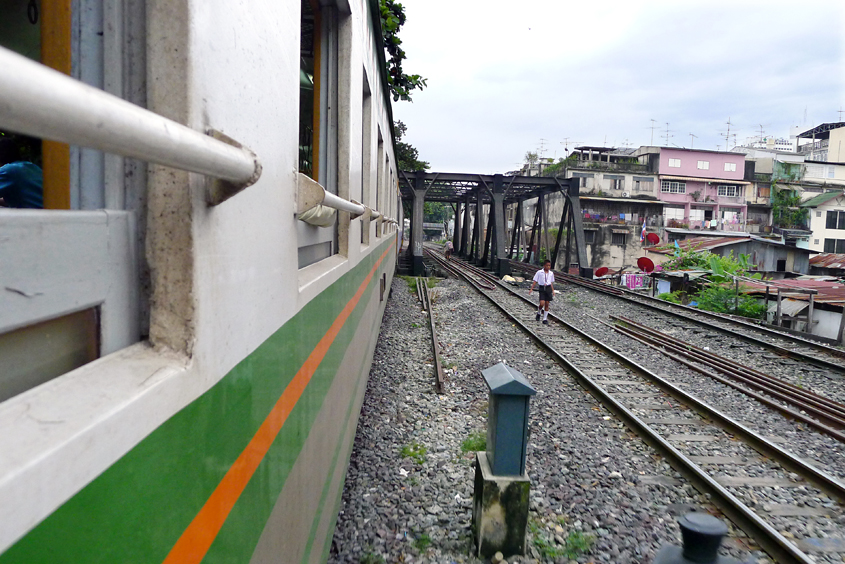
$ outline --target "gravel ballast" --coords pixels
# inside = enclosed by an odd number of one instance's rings
[[[470,529],[474,454],[461,448],[464,441],[486,429],[487,393],[480,371],[502,361],[524,374],[538,392],[531,402],[531,422],[527,465],[532,484],[528,553],[508,562],[650,562],[663,544],[681,541],[675,518],[692,508],[719,513],[652,449],[632,434],[517,328],[462,281],[442,280],[435,290],[434,315],[447,377],[443,395],[435,394],[431,346],[426,317],[405,281],[395,278],[360,417],[329,562],[474,562]],[[771,562],[728,523],[732,531],[721,552],[747,562]],[[591,544],[586,551],[573,550],[575,545]]]

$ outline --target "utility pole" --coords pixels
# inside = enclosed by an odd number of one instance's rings
[[[696,138],[698,137],[691,133],[690,132],[691,142],[691,149],[694,148],[694,138]]]
[[[650,128],[651,130],[651,139],[650,146],[652,146],[654,145],[653,140],[655,127],[656,120],[652,119],[651,120],[652,124]]]

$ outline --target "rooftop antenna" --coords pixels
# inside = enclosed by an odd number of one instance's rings
[[[725,147],[725,151],[727,151],[731,134],[730,133],[730,126],[735,124],[731,124],[730,117],[727,122],[727,132],[721,136],[725,137],[726,141]]]
[[[545,153],[545,143],[548,139],[540,138],[540,146],[538,150],[539,156],[539,157],[543,157]]]
[[[652,124],[650,128],[651,130],[651,139],[650,146],[652,146],[654,145],[653,141],[654,131],[656,127],[655,125],[656,121],[657,120],[651,119]]]
[[[839,111],[838,109],[839,116],[839,120],[841,123],[842,119],[842,115],[845,110],[842,109],[842,107],[841,105]]]
[[[565,152],[568,152],[568,145],[571,144],[575,145],[581,143],[580,141],[569,141],[570,137],[565,137],[563,142],[560,142],[560,144],[564,144],[565,146]]]
[[[669,144],[669,139],[675,136],[671,135],[670,136],[669,122],[666,122],[666,133],[665,131],[666,139],[666,145],[668,148]]]
[[[694,138],[696,138],[698,137],[691,133],[690,132],[691,142],[691,149],[694,148]]]

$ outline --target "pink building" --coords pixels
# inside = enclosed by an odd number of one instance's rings
[[[747,214],[746,191],[751,189],[751,183],[743,179],[745,172],[745,155],[741,153],[661,147],[641,147],[639,156],[641,161],[645,158],[653,163],[657,159],[658,179],[657,197],[664,202],[664,226],[669,227],[682,227],[692,229],[715,229],[721,231],[744,231]]]

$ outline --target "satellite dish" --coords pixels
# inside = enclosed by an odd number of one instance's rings
[[[596,270],[594,274],[599,277],[606,275],[608,272],[608,268],[606,267],[601,267]]]
[[[660,241],[660,236],[655,233],[648,233],[646,237],[646,240],[650,243],[654,245],[658,244]]]
[[[654,264],[652,260],[646,257],[640,257],[637,261],[637,265],[643,272],[649,273],[654,270]]]

